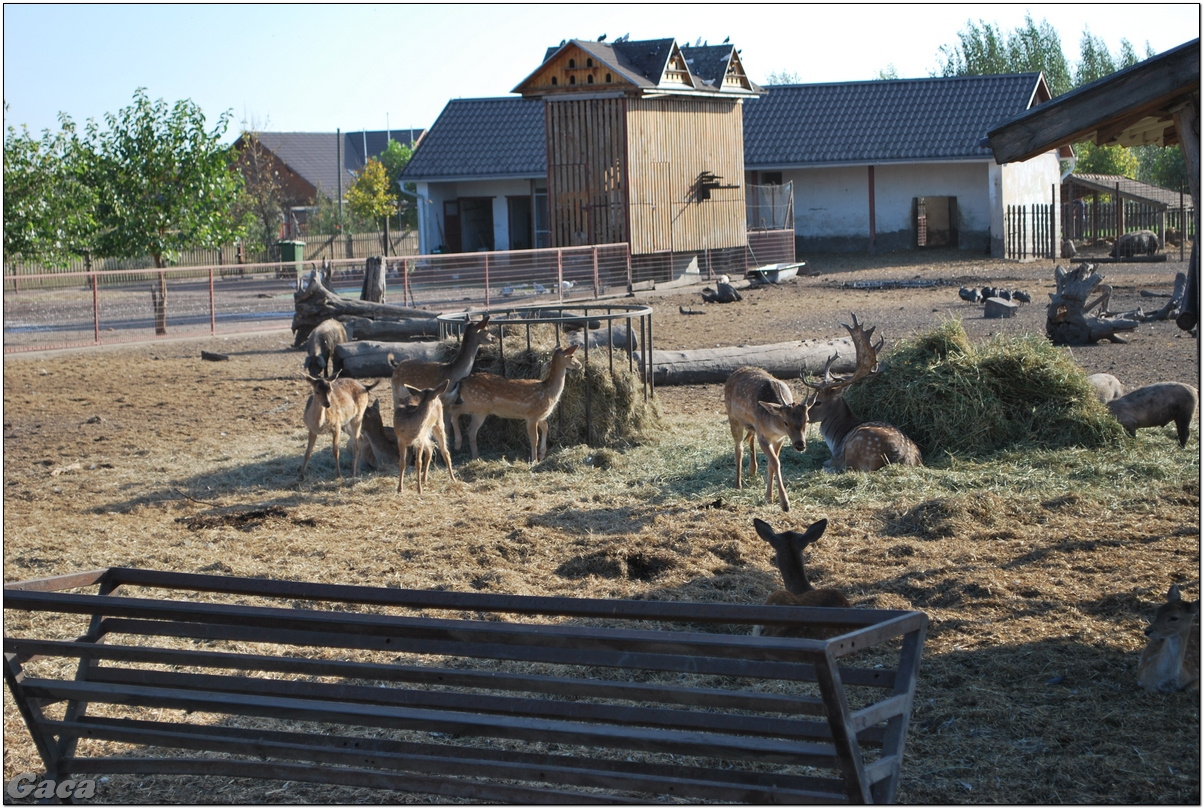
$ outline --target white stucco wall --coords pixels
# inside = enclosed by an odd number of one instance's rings
[[[1001,197],[999,209],[1000,224],[999,233],[1004,234],[1003,217],[1008,206],[1054,205],[1055,213],[1060,207],[1060,182],[1061,176],[1059,160],[1056,151],[1051,151],[1026,161],[1006,164],[998,167],[1000,193]],[[1054,213],[1054,245],[1061,244],[1060,217]]]
[[[992,207],[990,194],[988,161],[879,165],[874,167],[875,240],[886,246],[898,246],[900,240],[909,241],[912,230],[912,204],[915,197],[944,196],[957,198],[959,242],[962,247],[979,248],[992,229]],[[803,240],[838,249],[844,244],[851,248],[861,248],[869,242],[869,168],[863,165],[792,170],[783,172],[783,179],[794,181],[795,233]]]

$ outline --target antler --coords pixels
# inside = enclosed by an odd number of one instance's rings
[[[803,384],[819,391],[843,390],[858,381],[876,375],[879,371],[877,354],[884,344],[884,338],[880,338],[875,346],[872,341],[872,336],[876,327],[865,328],[858,322],[856,314],[852,314],[853,325],[842,324],[849,332],[856,351],[855,369],[851,376],[833,379],[830,372],[833,364],[840,355],[836,352],[827,361],[823,370],[821,383],[815,384],[803,378]]]

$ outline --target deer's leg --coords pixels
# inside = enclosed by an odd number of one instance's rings
[[[755,441],[758,440],[754,430],[749,432],[747,437],[748,445],[748,449],[750,457],[749,476],[754,478],[758,473],[758,465]]]
[[[336,478],[340,480],[342,479],[341,471],[340,454],[341,429],[336,429],[332,434],[332,448],[336,473]]]
[[[745,437],[745,431],[743,426],[735,419],[729,419],[729,424],[735,444],[736,472],[736,489],[742,489],[743,448]]]
[[[318,436],[316,433],[310,432],[308,438],[308,442],[306,451],[304,455],[303,463],[299,473],[299,478],[304,478],[310,458]]]
[[[408,447],[403,446],[399,446],[399,479],[397,492],[400,494],[403,490],[404,475],[407,463]]]
[[[360,437],[362,426],[362,418],[354,418],[350,424],[351,430],[353,453],[353,477],[358,477],[360,470],[362,455],[362,451],[360,445]]]
[[[781,442],[773,442],[760,438],[759,442],[761,449],[766,455],[767,466],[766,475],[767,479],[766,502],[772,502],[773,498],[775,478],[777,482],[778,498],[783,512],[789,512],[789,501],[782,478],[779,453]]]
[[[455,475],[449,451],[447,445],[446,434],[442,422],[435,424],[432,431],[441,456],[448,470],[451,481],[455,482],[457,479]],[[428,469],[433,456],[433,452],[428,446],[427,453],[427,462]]]
[[[539,432],[539,422],[535,420],[529,420],[527,424],[528,430],[528,435],[531,448],[531,463],[536,463],[543,458],[540,451]]]
[[[462,434],[460,428],[460,424],[459,413],[452,408],[449,412],[449,417],[452,425],[454,440],[454,447],[457,451],[461,449],[462,445]]]
[[[475,413],[470,415],[470,423],[468,429],[468,437],[471,457],[474,461],[479,458],[477,435],[487,416],[483,414],[477,414]]]
[[[541,461],[545,459],[547,454],[547,447],[549,428],[547,420],[543,419],[538,422],[537,426],[537,430],[539,438],[539,458]]]

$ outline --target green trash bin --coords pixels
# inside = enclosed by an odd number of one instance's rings
[[[303,266],[305,241],[278,241],[278,248],[282,265],[279,271],[278,277],[288,277],[288,269],[283,265],[294,264],[293,280],[299,280],[303,273]]]

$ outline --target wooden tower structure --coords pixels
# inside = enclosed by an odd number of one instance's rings
[[[622,38],[612,43],[570,40],[548,49],[543,64],[513,90],[525,96],[545,99],[549,222],[552,246],[629,242],[633,261],[653,272],[678,269],[705,251],[738,253],[742,262],[747,240],[744,183],[742,102],[765,92],[747,78],[737,49],[732,45],[681,47],[672,39],[633,41]]]

